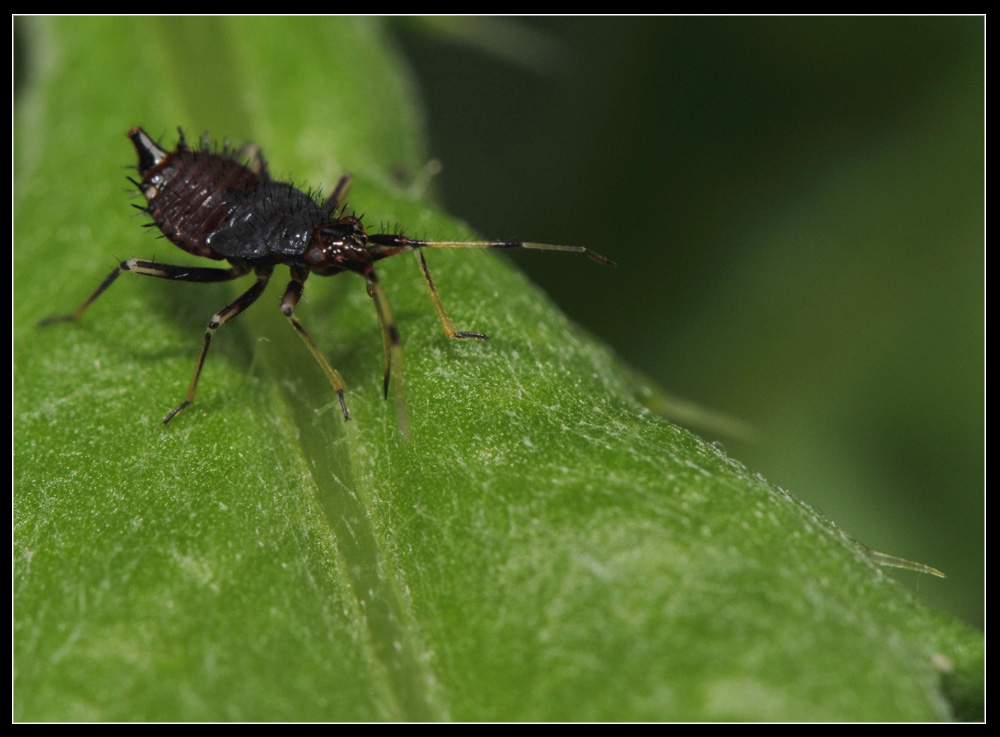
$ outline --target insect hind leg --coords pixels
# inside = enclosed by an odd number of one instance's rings
[[[223,281],[234,279],[246,273],[246,268],[234,267],[227,269],[204,267],[186,267],[135,259],[129,259],[120,263],[82,303],[71,313],[45,318],[38,323],[39,328],[61,322],[70,322],[79,319],[92,303],[112,285],[121,273],[130,272],[142,275],[173,280],[207,283]]]

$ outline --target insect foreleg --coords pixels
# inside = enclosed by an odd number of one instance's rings
[[[304,342],[325,373],[332,386],[338,395],[345,421],[350,419],[345,401],[345,385],[340,375],[330,364],[301,324],[294,315],[294,309],[301,297],[305,280],[310,272],[293,270],[291,280],[281,301],[281,311]]]
[[[452,338],[472,338],[488,340],[488,336],[482,333],[469,331],[456,331],[454,324],[445,308],[429,271],[422,251],[418,250],[417,254],[423,275],[430,292],[433,303],[445,333]]]
[[[369,268],[365,274],[368,292],[374,301],[382,332],[384,352],[384,363],[383,386],[384,397],[388,398],[388,392],[392,362],[396,362],[395,389],[401,431],[404,436],[409,437],[409,427],[403,392],[403,377],[402,348],[398,329],[384,291],[373,270]]]

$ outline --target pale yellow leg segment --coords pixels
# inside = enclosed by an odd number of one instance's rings
[[[400,430],[404,437],[409,437],[409,425],[403,391],[403,368],[401,343],[397,327],[383,288],[372,270],[367,276],[369,294],[372,296],[381,325],[385,360],[384,365],[383,388],[385,397],[387,398],[392,362],[396,363],[395,380],[395,390],[399,419]]]
[[[345,385],[340,375],[330,364],[298,320],[294,317],[294,309],[301,297],[305,279],[308,273],[292,271],[293,277],[281,301],[281,310],[321,367],[333,388],[337,393],[341,406],[345,421],[350,420],[345,400]]]
[[[876,551],[866,547],[866,551],[870,558],[876,563],[883,566],[899,568],[932,575],[943,578],[948,578],[945,574],[938,570],[928,565],[893,556]]]
[[[457,332],[453,323],[442,301],[430,274],[422,251],[416,250],[418,259],[435,308],[443,328],[449,338],[472,338],[488,340],[488,336],[478,332]]]

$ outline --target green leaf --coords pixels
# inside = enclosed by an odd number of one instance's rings
[[[631,378],[610,353],[572,325],[502,257],[481,252],[431,252],[427,262],[459,328],[486,332],[490,343],[446,340],[414,260],[387,260],[379,271],[403,335],[411,440],[400,437],[394,403],[381,397],[382,350],[376,316],[359,278],[311,279],[297,314],[346,381],[353,421],[345,424],[326,378],[277,310],[280,286],[216,335],[196,403],[166,428],[159,421],[184,395],[208,316],[239,294],[240,284],[196,285],[124,276],[76,323],[36,328],[37,319],[74,308],[123,257],[197,263],[129,218],[121,165],[133,163],[125,131],[139,123],[170,146],[174,127],[260,143],[275,177],[330,187],[344,169],[356,176],[348,201],[373,229],[379,221],[431,238],[471,237],[472,232],[433,209],[423,185],[426,162],[418,98],[381,25],[368,19],[39,19],[19,23],[15,145],[14,590],[15,720],[379,720],[685,719],[918,720],[982,717],[984,645],[980,634],[917,603],[827,520],[693,435],[643,410]],[[567,271],[598,268],[585,259],[535,253],[522,258],[565,258]]]

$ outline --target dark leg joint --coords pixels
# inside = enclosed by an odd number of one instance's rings
[[[163,425],[167,425],[172,419],[190,405],[192,403],[186,400],[183,402],[166,416],[162,422]]]
[[[45,318],[41,320],[37,323],[37,327],[43,327],[54,324],[64,322],[71,322],[77,319],[75,314],[66,314]]]

